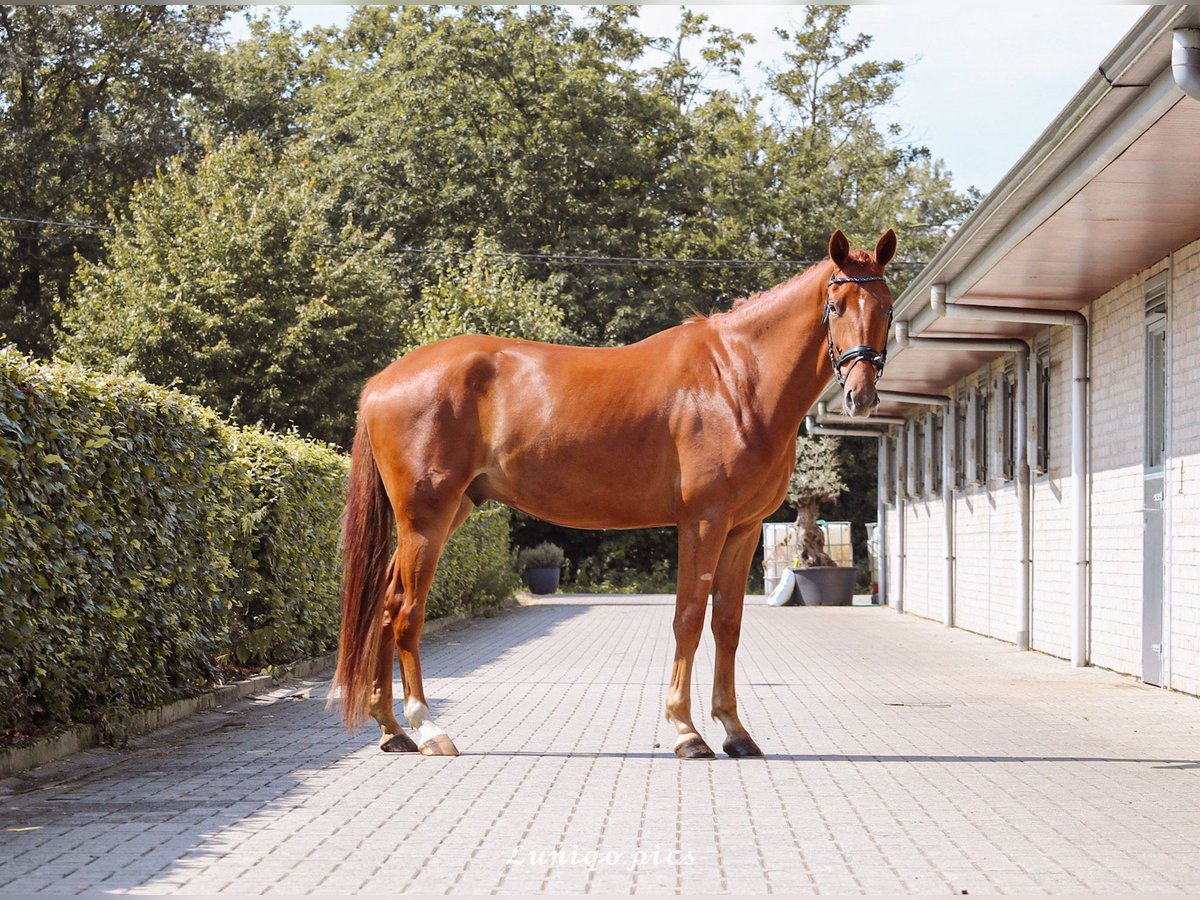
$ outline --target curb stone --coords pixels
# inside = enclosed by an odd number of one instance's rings
[[[336,651],[275,668],[274,674],[263,674],[218,687],[194,696],[133,712],[124,730],[129,739],[152,733],[192,716],[227,707],[250,696],[274,690],[289,681],[328,671],[336,665]],[[85,751],[101,747],[101,729],[94,725],[78,725],[39,739],[29,744],[0,750],[0,779],[22,779],[28,771]],[[423,635],[432,635],[466,622],[485,618],[457,614],[426,622]],[[514,596],[500,606],[500,613],[522,605],[521,600]],[[19,785],[14,788],[0,787],[0,793],[23,792]],[[108,748],[113,754],[120,755],[120,750]]]

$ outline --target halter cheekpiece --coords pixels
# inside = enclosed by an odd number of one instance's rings
[[[886,361],[886,344],[881,352],[868,345],[859,345],[839,353],[834,343],[829,325],[829,319],[834,307],[832,297],[829,293],[829,288],[836,284],[849,283],[865,283],[885,280],[883,276],[847,277],[839,277],[835,275],[830,278],[827,288],[827,295],[823,315],[823,322],[827,331],[829,357],[832,364],[835,377],[839,385],[845,385],[845,377],[840,370],[848,363],[855,363],[861,360],[869,362],[876,370],[876,379],[881,378]],[[889,306],[888,313],[889,330],[892,321],[893,309]]]

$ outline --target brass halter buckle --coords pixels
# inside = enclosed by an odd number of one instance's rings
[[[849,277],[831,276],[827,287],[827,296],[823,314],[823,323],[827,329],[828,353],[838,385],[845,386],[846,379],[841,370],[847,364],[865,360],[875,368],[877,381],[882,376],[886,360],[886,344],[881,352],[868,345],[859,345],[840,353],[836,349],[829,324],[830,315],[834,310],[834,300],[828,292],[828,287],[843,283],[862,283],[886,280],[881,276]],[[893,308],[889,306],[888,313],[889,331],[892,322]]]

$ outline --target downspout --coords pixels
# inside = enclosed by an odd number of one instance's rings
[[[871,428],[868,422],[857,428],[848,426],[838,427],[818,425],[813,416],[807,416],[805,423],[807,433],[815,435],[826,435],[874,438],[878,440],[877,501],[877,513],[876,534],[878,549],[877,563],[878,567],[878,595],[880,604],[886,604],[889,571],[886,517],[886,487],[888,475],[887,442],[888,431],[883,428]]]
[[[952,318],[1072,327],[1072,476],[1076,490],[1072,519],[1073,550],[1076,568],[1073,589],[1071,658],[1072,666],[1087,666],[1087,590],[1088,568],[1087,543],[1088,458],[1087,435],[1088,372],[1088,319],[1080,312],[980,306],[948,302],[945,285],[938,284],[931,287],[931,307],[936,314]],[[1028,503],[1029,473],[1026,448],[1022,442],[1018,454],[1025,484],[1025,503]],[[1022,557],[1028,560],[1029,534],[1029,517],[1026,509],[1022,523],[1026,551]],[[1018,392],[1027,374],[1028,347],[1021,342],[1026,354],[1026,364],[1019,367]],[[1026,642],[1028,637],[1029,606],[1023,603]],[[1028,577],[1024,582],[1026,593],[1029,588]],[[1022,432],[1025,426],[1019,410]]]
[[[907,461],[907,441],[902,431],[897,437],[894,469],[897,523],[896,532],[897,556],[895,601],[894,608],[897,613],[904,613],[904,590],[906,570],[906,506],[905,501]]]
[[[880,390],[878,394],[881,400],[937,406],[941,407],[943,420],[942,443],[942,490],[944,538],[943,544],[944,562],[943,578],[944,582],[944,601],[943,622],[948,627],[954,626],[954,555],[953,540],[954,528],[953,477],[956,466],[954,457],[955,425],[957,405],[955,400],[946,395]]]
[[[1200,28],[1178,28],[1173,30],[1172,71],[1176,84],[1191,98],[1200,100]]]
[[[828,405],[826,401],[818,401],[817,406],[817,414],[813,423],[819,427],[845,428],[852,434],[859,434],[872,429],[868,426],[901,426],[907,424],[907,419],[902,417],[873,415],[868,419],[854,419],[847,416],[830,414],[828,410]]]
[[[999,339],[971,337],[912,337],[909,333],[909,322],[896,322],[897,344],[902,347],[1013,353],[1017,354],[1016,379],[1016,398],[1014,448],[1019,518],[1018,537],[1018,562],[1017,623],[1013,641],[1019,649],[1029,649],[1030,585],[1030,532],[1029,475],[1027,456],[1026,418],[1029,347],[1025,341],[1018,339]],[[941,308],[945,309],[943,285],[935,285],[930,295],[941,293]],[[941,316],[938,300],[931,298],[931,305]]]

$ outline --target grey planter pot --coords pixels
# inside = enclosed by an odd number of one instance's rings
[[[796,589],[799,605],[815,605],[847,606],[852,605],[855,571],[854,567],[829,567],[792,568],[797,583]]]
[[[560,578],[560,567],[540,567],[527,569],[525,573],[526,580],[531,592],[536,595],[552,594],[557,590]]]

